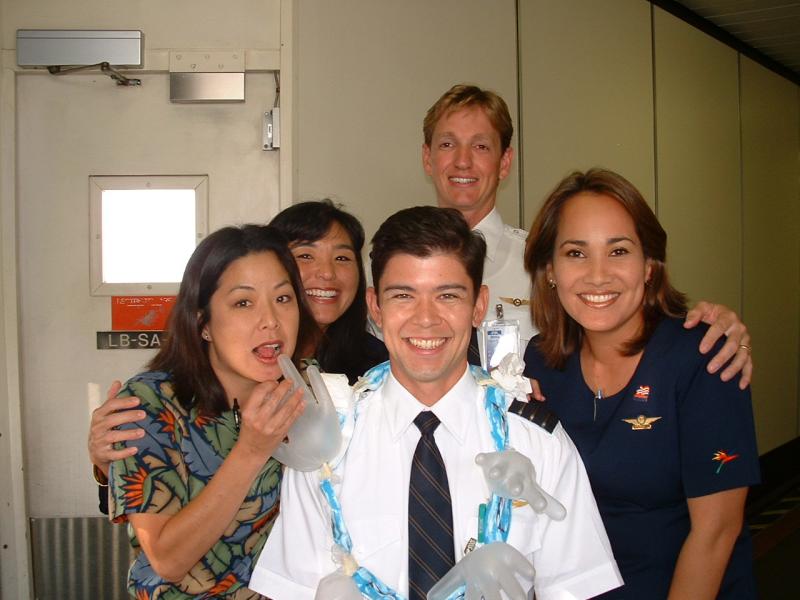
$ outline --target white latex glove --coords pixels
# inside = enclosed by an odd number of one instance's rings
[[[354,580],[341,571],[337,570],[321,579],[317,588],[315,596],[315,600],[363,600],[363,597]]]
[[[307,373],[313,392],[308,387],[288,356],[280,354],[278,361],[281,371],[287,379],[293,382],[293,390],[301,387],[304,391],[305,408],[302,414],[297,418],[288,431],[288,441],[281,443],[273,454],[274,458],[289,467],[299,471],[313,471],[319,469],[323,463],[330,461],[337,453],[341,444],[341,434],[338,418],[329,394],[317,368],[313,365],[308,367]]]
[[[482,546],[467,554],[434,585],[427,594],[427,600],[444,600],[461,586],[466,586],[465,600],[501,600],[501,589],[510,600],[527,600],[527,595],[515,577],[516,572],[531,580],[534,575],[534,568],[522,554],[512,546],[503,542],[495,542]]]
[[[486,482],[492,492],[505,498],[526,500],[535,512],[544,514],[557,521],[563,520],[566,515],[566,509],[561,503],[546,492],[537,484],[535,468],[529,458],[514,450],[506,450],[501,452],[481,453],[476,456],[475,461],[482,468]]]

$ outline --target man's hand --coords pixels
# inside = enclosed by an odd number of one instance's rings
[[[108,391],[106,401],[99,407],[93,411],[89,430],[88,443],[88,451],[91,462],[99,468],[107,478],[110,463],[136,454],[138,449],[134,446],[130,446],[121,450],[113,450],[116,442],[130,441],[142,438],[145,432],[141,429],[116,430],[121,425],[131,423],[144,419],[146,415],[143,410],[130,410],[139,405],[140,401],[137,397],[115,398],[122,386],[119,381],[114,381]]]
[[[462,586],[466,586],[465,600],[501,600],[501,589],[510,600],[526,600],[527,595],[515,577],[516,572],[531,580],[534,575],[534,568],[522,554],[512,546],[504,542],[495,542],[483,546],[467,554],[436,583],[427,594],[427,600],[444,600]]]
[[[557,521],[563,520],[566,515],[566,510],[562,504],[542,489],[535,480],[536,474],[535,469],[530,459],[514,450],[506,450],[501,452],[481,453],[476,456],[475,461],[482,468],[487,484],[491,491],[499,496],[512,499],[521,499],[526,501],[536,513],[543,513]]]
[[[684,324],[684,328],[692,328],[702,321],[710,326],[707,332],[701,341],[700,352],[704,354],[708,352],[722,335],[726,335],[727,339],[720,351],[715,355],[709,363],[707,369],[709,373],[715,373],[724,365],[730,361],[719,377],[724,381],[728,381],[741,371],[741,378],[739,384],[740,389],[744,389],[751,383],[753,366],[751,354],[751,339],[746,327],[735,312],[722,305],[701,301],[688,312]]]

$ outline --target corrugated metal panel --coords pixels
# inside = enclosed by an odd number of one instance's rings
[[[84,600],[88,599],[125,600],[129,598],[126,588],[127,570],[133,558],[125,526],[111,524],[107,519],[100,517],[78,518],[31,518],[31,536],[35,597],[40,600]]]
[[[800,3],[796,0],[679,0],[679,3],[756,49],[800,75]]]

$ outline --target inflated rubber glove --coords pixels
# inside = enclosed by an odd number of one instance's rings
[[[313,394],[288,356],[280,355],[277,360],[281,370],[287,379],[293,382],[292,392],[300,386],[304,391],[305,409],[288,430],[287,440],[280,444],[273,453],[273,457],[287,466],[298,471],[314,471],[335,457],[341,445],[341,433],[338,417],[328,392],[317,368],[312,365],[306,371],[313,390]]]
[[[318,585],[315,595],[315,600],[363,600],[363,597],[355,582],[352,577],[348,576],[339,569],[321,579]]]
[[[495,542],[480,547],[467,554],[446,573],[444,577],[431,588],[427,594],[427,600],[444,600],[462,586],[466,587],[465,600],[501,600],[501,589],[510,600],[526,600],[528,595],[516,579],[516,572],[530,580],[534,575],[534,569],[530,562],[514,547],[504,542]]]
[[[546,492],[537,484],[535,468],[529,458],[514,450],[506,450],[501,452],[481,453],[476,456],[475,461],[482,468],[486,482],[492,492],[502,497],[525,500],[535,512],[545,514],[554,520],[561,521],[566,517],[566,509],[561,503]]]

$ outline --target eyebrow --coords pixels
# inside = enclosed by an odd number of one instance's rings
[[[629,242],[636,245],[636,242],[632,239],[626,236],[621,236],[617,237],[608,238],[606,242],[609,245],[625,241]],[[569,244],[576,245],[582,247],[588,246],[588,242],[583,240],[569,239],[563,241],[559,246],[559,248]]]
[[[491,133],[478,133],[468,138],[472,141],[492,141],[492,137]],[[451,138],[456,138],[457,136],[455,132],[445,131],[433,136],[434,139]]]
[[[231,287],[227,292],[229,294],[239,290],[254,291],[256,287],[250,284],[238,284]],[[287,285],[291,286],[291,283],[288,278],[281,281],[274,285],[272,289],[276,290]]]
[[[317,242],[309,242],[305,241],[303,242],[296,242],[291,245],[290,249],[294,250],[301,247],[308,247],[317,248]],[[355,252],[355,248],[352,244],[348,244],[338,244],[333,248],[337,250],[343,249],[350,250]]]
[[[468,287],[461,284],[451,283],[447,283],[435,287],[433,291],[440,292],[450,290],[468,291]],[[394,291],[412,292],[417,290],[413,286],[397,284],[399,285],[391,285],[384,288],[383,293]]]

